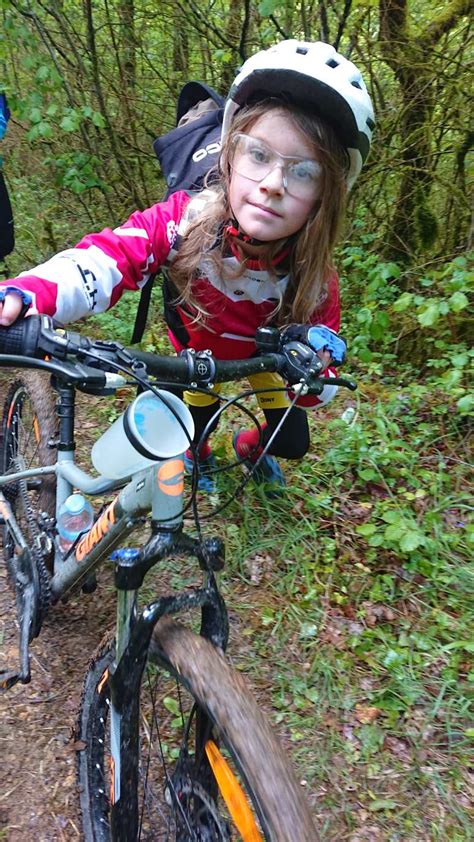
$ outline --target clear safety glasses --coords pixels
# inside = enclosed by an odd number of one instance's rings
[[[321,165],[315,160],[281,155],[261,140],[242,133],[237,133],[233,139],[230,152],[230,165],[235,172],[244,177],[256,182],[260,182],[277,167],[281,168],[284,187],[290,196],[307,199],[316,198],[318,191],[322,169]]]

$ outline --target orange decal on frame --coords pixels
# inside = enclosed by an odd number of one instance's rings
[[[97,687],[97,691],[95,691],[99,694],[101,693],[104,686],[108,680],[109,676],[109,669],[107,668],[104,672]]]
[[[115,804],[115,764],[114,759],[111,755],[109,759],[110,769],[110,777],[109,794],[110,804],[113,805]]]
[[[82,538],[77,547],[75,553],[76,560],[80,562],[108,532],[112,525],[116,522],[115,513],[115,507],[117,500],[116,498],[97,520],[93,525],[88,533]]]
[[[157,474],[158,484],[161,491],[169,496],[178,496],[182,494],[184,489],[184,464],[182,459],[175,459],[166,462],[158,468]]]

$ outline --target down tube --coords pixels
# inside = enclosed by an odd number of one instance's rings
[[[119,498],[115,499],[97,519],[89,532],[85,534],[72,554],[63,563],[51,582],[51,590],[54,602],[73,590],[78,589],[91,573],[110,553],[121,541],[124,535],[129,535],[134,526],[139,522],[141,518],[131,516],[122,509]],[[84,545],[85,540],[88,544]]]
[[[142,517],[152,511],[152,518],[156,521],[166,522],[167,527],[171,529],[178,527],[182,521],[182,499],[184,480],[184,468],[182,457],[165,460],[135,476],[96,520],[91,528],[79,542],[72,555],[65,560],[51,582],[52,599],[57,600],[82,584],[88,576],[119,544],[124,535],[128,536],[133,528],[141,521]]]

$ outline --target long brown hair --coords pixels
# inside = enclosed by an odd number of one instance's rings
[[[292,239],[293,244],[289,260],[289,281],[283,300],[279,303],[277,320],[280,325],[291,322],[307,323],[315,309],[327,297],[327,284],[332,268],[332,256],[345,210],[347,156],[331,128],[316,115],[305,113],[302,109],[274,98],[240,109],[224,142],[220,160],[220,179],[212,183],[212,200],[207,203],[197,219],[190,224],[169,271],[170,277],[180,294],[179,302],[192,307],[197,319],[205,319],[206,313],[193,294],[192,286],[204,253],[222,279],[230,278],[229,270],[224,267],[224,257],[228,252],[225,236],[217,237],[232,216],[228,195],[230,181],[229,152],[233,137],[238,132],[248,132],[257,120],[270,110],[276,110],[289,117],[313,145],[315,157],[322,165],[321,188],[318,200],[307,221]],[[265,267],[276,276],[272,260],[281,249],[283,240],[268,243],[264,261]],[[245,271],[245,258],[243,254],[241,264],[231,277],[235,279]]]

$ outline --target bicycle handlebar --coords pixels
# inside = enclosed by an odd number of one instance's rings
[[[128,349],[116,342],[93,339],[55,327],[52,317],[34,315],[16,322],[12,327],[0,329],[0,356],[0,364],[12,364],[13,359],[56,360],[60,363],[51,366],[57,376],[62,370],[66,377],[83,384],[88,382],[88,373],[95,389],[98,385],[98,368],[104,371],[116,371],[118,365],[121,369],[158,378],[177,384],[207,387],[214,383],[238,380],[260,372],[277,372],[293,387],[300,385],[306,393],[319,394],[328,381],[319,375],[323,366],[317,354],[301,342],[292,341],[283,343],[276,328],[262,328],[257,332],[256,341],[260,354],[244,360],[216,360],[210,352],[186,350],[176,357],[159,355]],[[357,388],[353,381],[337,377],[330,380],[331,385],[340,385],[353,390]],[[71,365],[70,356],[82,363],[73,377],[77,363]],[[37,367],[48,368],[50,364],[45,362]],[[104,375],[103,386],[107,382]]]

